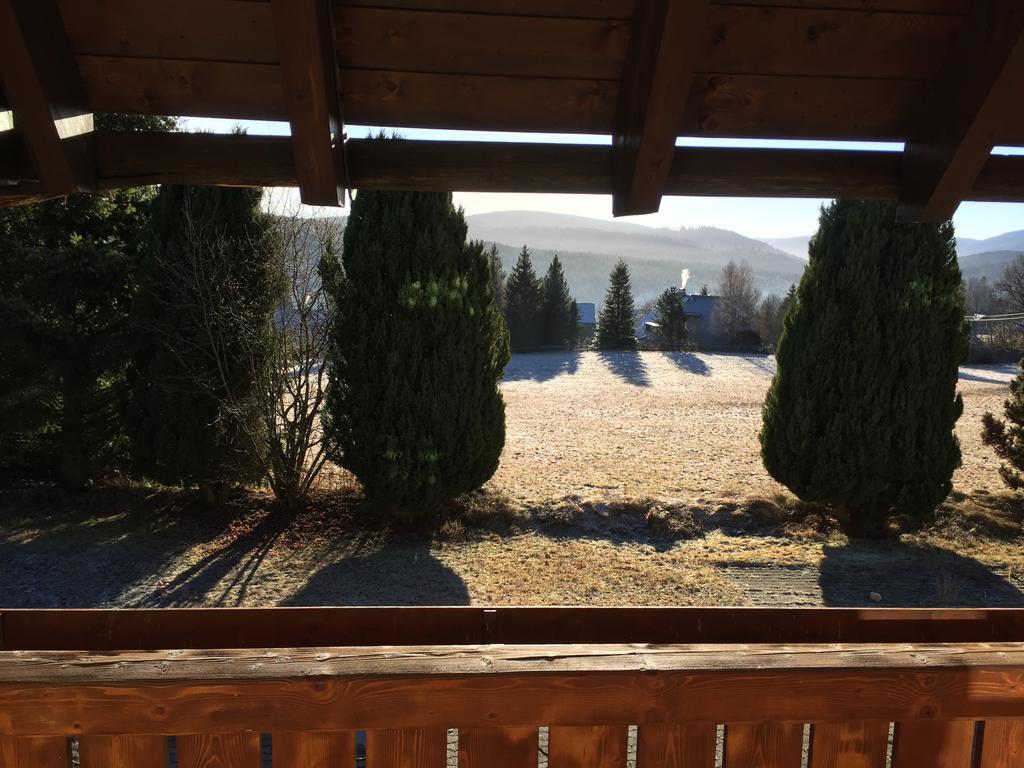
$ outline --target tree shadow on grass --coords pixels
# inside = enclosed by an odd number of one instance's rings
[[[681,369],[689,373],[708,377],[711,373],[711,369],[703,359],[689,352],[662,352],[663,356]]]
[[[562,375],[573,375],[578,371],[581,354],[576,351],[565,351],[563,352],[533,353],[517,353],[513,355],[504,372],[503,381],[508,382],[527,380],[540,382],[547,381]]]
[[[602,351],[599,356],[603,364],[616,376],[625,382],[638,387],[648,387],[652,385],[643,359],[638,351]]]
[[[470,601],[468,588],[460,576],[432,555],[430,537],[415,540],[402,540],[393,542],[368,554],[352,554],[325,565],[310,577],[306,584],[282,604],[292,606],[343,605],[366,606],[415,605],[468,605]]]
[[[1018,587],[980,562],[944,549],[912,546],[896,542],[853,541],[849,545],[825,548],[819,579],[823,602],[827,606],[862,607],[1024,607],[1024,595]],[[881,597],[880,601],[871,600],[871,592]]]

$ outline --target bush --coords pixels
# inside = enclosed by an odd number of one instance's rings
[[[990,412],[984,413],[982,437],[984,444],[993,447],[997,455],[1006,462],[1000,466],[1000,475],[1007,487],[1016,491],[1024,490],[1024,410],[1024,358],[1019,362],[1020,372],[1012,381],[1010,385],[1011,396],[1004,403],[1005,421],[998,419]]]
[[[831,505],[845,525],[859,531],[873,530],[892,511],[917,514],[932,510],[951,491],[951,477],[962,456],[953,430],[963,404],[956,390],[959,364],[966,358],[968,336],[952,225],[897,224],[893,203],[842,201],[823,209],[819,230],[810,243],[810,259],[777,349],[778,369],[765,402],[761,438],[763,462],[769,473],[803,500]]]
[[[504,442],[504,403],[496,385],[509,358],[506,328],[494,305],[490,263],[480,243],[466,244],[466,224],[461,211],[454,209],[450,193],[375,192],[363,190],[356,196],[344,235],[341,274],[328,276],[336,314],[330,357],[326,423],[332,460],[356,474],[369,498],[387,505],[406,519],[435,509],[444,501],[481,486],[495,472]]]

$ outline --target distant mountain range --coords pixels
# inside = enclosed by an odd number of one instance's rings
[[[640,303],[655,297],[668,287],[679,285],[681,270],[688,269],[690,274],[688,289],[695,293],[705,284],[713,293],[717,287],[722,267],[731,260],[747,261],[753,268],[758,285],[763,292],[781,295],[802,276],[806,261],[762,241],[748,238],[731,231],[707,227],[676,229],[658,229],[636,224],[537,211],[503,211],[467,216],[469,237],[498,245],[506,271],[511,271],[522,245],[529,246],[537,274],[543,274],[556,252],[561,260],[573,295],[581,302],[601,303],[613,265],[621,257],[629,263],[635,299]]]
[[[524,243],[531,250],[535,270],[542,276],[555,253],[561,260],[573,295],[579,301],[600,304],[607,286],[608,276],[620,256],[629,264],[635,297],[638,304],[655,297],[668,286],[678,286],[682,269],[689,269],[688,290],[695,293],[704,285],[716,292],[722,267],[731,260],[749,262],[761,292],[781,295],[800,279],[807,262],[807,247],[811,235],[783,238],[751,239],[732,231],[708,227],[670,229],[556,213],[532,211],[503,211],[467,216],[469,238],[497,244],[506,272],[510,272]],[[985,276],[997,280],[1005,265],[1024,251],[1024,229],[984,239],[958,238],[958,258],[965,278]],[[344,226],[343,217],[330,222],[340,231]]]

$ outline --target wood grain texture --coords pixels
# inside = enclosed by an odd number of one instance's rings
[[[978,768],[1016,768],[1024,764],[1024,718],[1013,720],[989,720],[984,723]]]
[[[366,734],[367,743],[366,752],[366,768],[438,768],[446,764],[447,752],[447,734],[445,728],[368,730]]]
[[[492,768],[497,765],[507,768],[536,768],[538,757],[538,727],[522,727],[520,728],[464,728],[459,730],[459,743],[458,760],[459,768]]]
[[[430,191],[547,192],[610,194],[610,150],[606,146],[444,141],[395,141],[351,140],[345,144],[352,187],[358,189],[393,189]],[[900,153],[872,151],[704,148],[676,148],[664,193],[677,195],[895,199],[899,189]],[[287,137],[193,134],[108,133],[94,135],[99,190],[164,183],[217,184],[240,186],[295,186],[297,182],[291,144]],[[965,199],[997,201],[1024,201],[1024,156],[992,156]],[[42,192],[31,187],[32,178],[9,190],[15,196]],[[0,176],[5,166],[21,168],[20,158],[0,158]],[[792,634],[800,635],[806,631],[795,627]]]
[[[613,170],[613,214],[617,216],[652,213],[659,210],[664,184],[670,170],[675,146],[685,108],[686,91],[680,88],[680,83],[689,83],[696,62],[706,42],[705,28],[709,5],[708,0],[651,0],[638,6],[632,22],[629,47],[619,87],[612,156]]]
[[[894,768],[970,768],[976,727],[975,722],[967,720],[952,722],[920,721],[908,722],[899,722],[896,727],[895,741],[892,764]]]
[[[76,63],[55,0],[0,0],[0,79],[6,98],[13,110],[14,123],[31,155],[47,194],[60,195],[93,189],[95,173],[88,145],[64,140],[93,131],[93,119]]]
[[[691,644],[696,643],[943,643],[1024,642],[1024,609],[763,608],[593,607],[574,608],[461,606],[438,608],[413,607],[77,609],[0,609],[0,650],[143,650],[201,648],[249,648],[387,645],[617,643]],[[120,144],[140,136],[142,144],[129,151],[141,152],[145,144],[176,155],[173,144],[184,143],[189,150],[205,144],[225,152],[225,146],[253,145],[269,153],[260,137],[198,137],[130,135],[114,135],[110,153]],[[287,143],[275,137],[269,147]],[[8,155],[0,151],[0,169]]]
[[[940,222],[950,218],[986,163],[1009,110],[1018,110],[1024,88],[1024,5],[1014,0],[995,0],[975,4],[955,44],[950,47],[944,66],[928,89],[922,93],[916,125],[905,148],[899,207],[901,218],[915,221]]]
[[[696,725],[682,726],[659,723],[646,723],[638,726],[636,768],[713,768],[715,764],[717,725]]]
[[[80,764],[86,768],[164,768],[167,760],[167,739],[162,736],[85,736],[79,739],[79,754]]]
[[[889,722],[848,722],[846,723],[816,723],[812,725],[809,768],[885,768],[888,755]]]
[[[800,764],[802,746],[803,724],[795,723],[762,722],[758,723],[727,724],[725,728],[725,764],[732,768],[793,768]]]
[[[274,768],[335,768],[355,765],[355,733],[351,731],[316,732],[275,731],[272,735],[272,759]]]
[[[621,768],[625,765],[628,731],[625,725],[589,725],[573,727],[552,726],[549,731],[549,747],[548,758],[550,768]]]
[[[177,747],[178,763],[180,768],[260,768],[260,737],[258,731],[245,733],[233,733],[181,735],[177,739]]]
[[[67,737],[38,737],[16,738],[0,735],[0,768],[70,768],[70,756]]]

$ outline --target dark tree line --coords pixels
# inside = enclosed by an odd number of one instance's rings
[[[492,272],[496,293],[500,293],[501,299],[499,303],[503,310],[508,327],[512,351],[524,351],[544,348],[573,349],[579,342],[579,311],[576,301],[572,298],[558,255],[554,256],[544,277],[539,279],[534,269],[529,249],[524,245],[510,275],[505,280],[495,248],[491,252]]]

